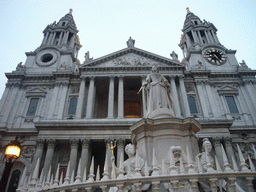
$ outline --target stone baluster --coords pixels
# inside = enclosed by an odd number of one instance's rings
[[[87,119],[91,119],[93,116],[94,107],[95,101],[95,91],[96,93],[95,86],[95,78],[93,77],[90,78],[89,90],[87,103],[86,116]]]
[[[55,142],[56,143],[54,139],[50,139],[46,141],[47,143],[47,149],[45,159],[44,165],[45,175],[46,176],[47,172],[48,174],[49,168],[51,165],[53,158],[54,150],[55,146]]]
[[[113,117],[114,111],[114,76],[110,76],[109,81],[109,88],[108,103],[108,117],[106,118],[113,118],[114,116]]]
[[[172,97],[173,101],[172,100],[173,104],[175,113],[175,116],[179,118],[180,117],[181,117],[180,105],[178,97],[177,89],[175,81],[175,77],[174,76],[170,76],[171,92]]]
[[[191,179],[189,180],[191,184],[191,188],[192,192],[199,192],[198,183],[198,179]]]
[[[190,117],[191,115],[188,102],[186,91],[184,82],[184,78],[185,77],[181,76],[179,78],[181,93],[182,98],[185,111],[183,112],[186,113],[182,115],[185,117]]]
[[[160,192],[160,181],[154,181],[152,182],[153,190],[155,192]]]
[[[255,191],[253,186],[252,181],[255,179],[252,177],[246,177],[246,181],[248,192],[254,192]]]
[[[172,180],[171,183],[171,187],[172,185],[173,192],[179,192],[180,191],[179,188],[180,185],[179,180]]]
[[[70,139],[71,148],[70,155],[70,172],[74,171],[73,170],[75,171],[77,159],[77,154],[78,144],[78,140],[76,139]]]
[[[89,158],[88,160],[89,152],[90,140],[88,139],[83,139],[82,141],[82,145],[81,160],[81,175],[84,175],[84,169],[87,168],[88,168],[88,162]]]
[[[86,79],[85,77],[81,77],[81,81],[80,85],[79,94],[77,105],[76,118],[80,119],[83,118],[83,110],[85,95],[85,87]]]
[[[232,177],[229,177],[228,180],[228,187],[229,191],[234,191],[235,192],[236,191],[236,187],[235,182],[236,182],[236,178]]]
[[[119,76],[119,80],[118,93],[118,118],[123,118],[124,116],[124,83],[123,76]]]
[[[41,160],[42,158],[42,157],[44,146],[45,141],[42,139],[38,139],[37,142],[36,147],[37,145],[36,151],[34,155],[33,160],[31,167],[31,170],[34,170],[36,162],[38,161],[36,160],[40,158]]]
[[[217,183],[218,179],[216,178],[213,178],[209,179],[209,181],[212,192],[217,192]]]

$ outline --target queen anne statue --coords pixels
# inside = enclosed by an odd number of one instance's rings
[[[172,106],[172,101],[170,93],[170,85],[167,80],[163,75],[159,74],[159,67],[155,64],[153,64],[151,74],[148,75],[145,82],[143,84],[144,89],[146,92],[145,96],[147,113],[147,117],[149,118],[153,118],[174,117],[174,112]]]

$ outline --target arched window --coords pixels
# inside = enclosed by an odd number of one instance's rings
[[[77,97],[72,97],[70,100],[68,112],[68,115],[75,115],[76,114],[77,102]]]
[[[14,170],[16,171],[12,171],[14,172],[12,173],[10,181],[8,191],[6,192],[15,192],[18,187],[19,180],[21,172],[19,171],[21,170]]]
[[[191,114],[198,113],[197,106],[196,105],[195,98],[193,96],[189,96],[188,99],[189,106]]]

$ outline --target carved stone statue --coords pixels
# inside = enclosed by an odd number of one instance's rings
[[[174,60],[178,61],[178,55],[173,51],[170,55],[172,58]]]
[[[126,173],[127,174],[128,172],[129,166],[131,171],[131,175],[132,177],[135,173],[134,170],[135,172],[136,159],[134,145],[132,144],[127,144],[125,148],[125,151],[129,158],[125,161],[124,162],[124,170]],[[142,175],[145,175],[145,160],[140,157],[139,156],[139,160],[141,172]]]
[[[208,163],[212,164],[213,167],[214,163],[214,159],[210,156],[210,153],[212,149],[212,145],[208,138],[204,138],[203,141],[202,149],[202,153],[200,153],[198,154],[196,159],[201,163],[202,167],[204,172],[207,172],[207,165]],[[199,180],[200,185],[201,185],[205,192],[210,192],[211,190],[210,184],[207,180],[203,179]]]
[[[147,116],[147,117],[152,118],[156,118],[161,116],[162,114],[162,117],[167,115],[168,117],[172,117],[174,116],[174,112],[172,108],[172,101],[170,93],[170,85],[167,80],[163,75],[159,74],[159,70],[158,66],[154,64],[152,67],[152,73],[147,76],[146,81],[147,82],[144,82],[142,86],[145,88],[146,94],[146,98],[143,98],[146,100]]]
[[[26,67],[25,66],[24,64],[23,66],[21,61],[17,66],[16,69],[16,71],[24,71]]]
[[[88,50],[85,54],[84,59],[85,57],[85,62],[87,62],[93,60],[93,56],[91,59],[90,56],[90,52]]]
[[[127,42],[126,42],[128,47],[134,47],[135,43],[135,40],[130,37],[129,38]]]
[[[248,68],[248,67],[245,61],[243,59],[241,63],[239,63],[241,67],[243,67]]]

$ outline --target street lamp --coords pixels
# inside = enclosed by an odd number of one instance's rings
[[[12,159],[16,159],[19,158],[21,150],[20,144],[17,140],[18,137],[17,136],[15,140],[10,142],[7,146],[5,152],[5,156],[7,159],[6,164],[5,162],[5,167],[0,184],[0,192],[5,192],[6,187],[10,173],[11,169],[12,169],[13,163]]]

